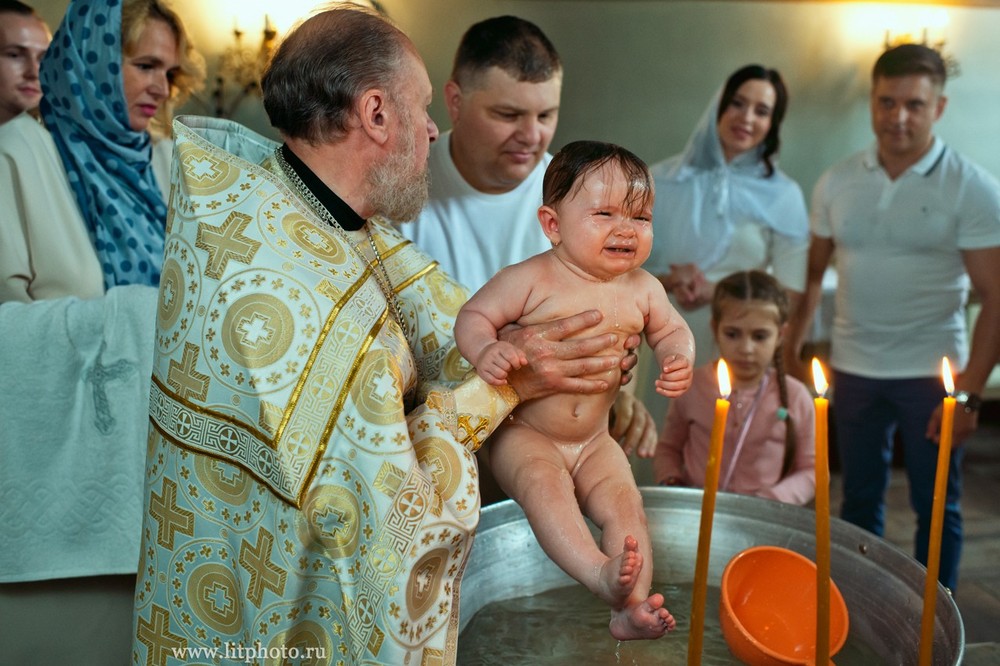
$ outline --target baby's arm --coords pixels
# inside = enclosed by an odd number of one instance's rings
[[[502,270],[470,298],[460,310],[455,323],[455,338],[459,351],[476,368],[478,375],[490,384],[503,385],[509,372],[527,365],[527,357],[522,351],[509,343],[498,341],[497,331],[506,325],[519,320],[530,292],[531,280],[523,280],[518,276],[522,271],[519,264]]]
[[[695,353],[695,346],[693,336],[687,324],[670,302],[662,286],[656,278],[643,271],[641,283],[648,293],[648,311],[645,332],[647,342],[652,348],[661,370],[660,375],[656,382],[656,391],[668,397],[676,397],[682,395],[692,383]]]

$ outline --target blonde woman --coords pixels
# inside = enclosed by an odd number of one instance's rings
[[[43,126],[23,115],[0,127],[0,199],[11,204],[0,225],[0,301],[30,301],[65,296],[96,297],[112,286],[130,284],[158,285],[162,259],[170,146],[152,135],[165,136],[172,109],[203,82],[203,58],[194,50],[178,15],[161,0],[128,0],[122,5],[73,0],[41,65],[40,78],[44,93],[41,109]]]

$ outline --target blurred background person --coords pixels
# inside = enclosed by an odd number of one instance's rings
[[[804,288],[809,237],[807,208],[800,186],[777,167],[776,160],[780,145],[780,130],[788,105],[788,92],[779,71],[752,63],[732,73],[710,103],[688,141],[683,152],[652,166],[656,187],[656,205],[654,209],[654,248],[645,268],[659,277],[695,336],[697,365],[703,365],[718,356],[711,325],[711,301],[716,282],[732,272],[759,269],[773,274],[787,291],[793,310]],[[639,394],[653,414],[666,413],[666,399],[645,388],[660,371],[650,359],[640,361]]]
[[[726,360],[733,382],[730,417],[722,453],[719,490],[747,494],[804,506],[815,497],[814,405],[805,384],[784,372],[781,350],[790,314],[786,291],[771,275],[757,270],[737,272],[718,281],[711,306],[712,324],[721,357]],[[671,402],[654,457],[655,480],[659,485],[704,487],[715,399],[718,395],[717,364],[714,359],[697,367],[691,391]]]
[[[1000,181],[945,142],[934,128],[947,107],[948,64],[939,52],[923,44],[903,44],[882,52],[871,72],[870,113],[874,143],[829,167],[813,189],[807,287],[800,307],[791,320],[789,337],[794,349],[800,349],[821,297],[823,275],[836,255],[837,282],[831,342],[832,387],[835,398],[831,415],[842,476],[841,518],[882,537],[886,524],[886,498],[897,441],[908,482],[910,504],[916,515],[913,558],[927,564],[934,501],[944,389],[940,374],[941,356],[949,358],[955,370],[954,446],[950,456],[941,530],[939,582],[954,591],[958,581],[964,534],[962,504],[964,440],[977,429],[981,396],[1000,352]],[[971,287],[982,307],[971,329],[965,315]]]
[[[40,78],[44,95],[40,108],[44,126],[20,117],[0,127],[0,198],[11,207],[0,224],[0,301],[27,301],[71,295],[87,298],[98,296],[111,286],[129,284],[158,285],[162,258],[171,142],[155,142],[151,131],[167,132],[172,108],[202,83],[204,62],[193,48],[178,14],[160,0],[131,0],[96,12],[94,3],[72,2],[41,65]]]
[[[39,77],[39,66],[52,38],[49,28],[30,6],[16,0],[0,0],[0,124],[5,123],[25,111],[32,112],[37,109],[42,93]]]

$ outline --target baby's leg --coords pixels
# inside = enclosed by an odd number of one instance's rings
[[[609,557],[597,546],[578,504],[574,484],[562,451],[546,437],[526,425],[514,423],[505,426],[491,437],[489,463],[494,476],[501,488],[522,507],[537,539],[545,553],[566,572],[607,603],[620,607],[630,595],[641,567],[641,559],[636,549],[622,549],[620,540],[618,552]]]
[[[642,500],[626,457],[618,444],[605,434],[601,441],[592,443],[581,456],[573,476],[581,509],[601,530],[601,546],[606,555],[612,557],[622,552],[623,545],[629,537],[636,541],[643,565],[630,600],[632,606],[647,597],[653,574],[651,545]]]
[[[614,607],[610,632],[620,640],[643,638],[656,638],[675,627],[675,620],[663,605],[663,597],[659,594],[649,595],[653,572],[652,549],[642,500],[626,457],[618,444],[607,435],[599,444],[595,442],[579,461],[574,479],[583,512],[602,530],[602,549],[610,557],[621,551],[623,542],[627,552],[630,542],[636,542],[641,564],[632,592],[622,606]]]

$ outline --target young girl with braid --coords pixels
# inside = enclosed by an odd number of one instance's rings
[[[721,460],[718,490],[759,496],[801,506],[815,497],[814,450],[814,411],[811,396],[804,383],[784,373],[781,360],[781,345],[789,313],[786,292],[772,276],[759,270],[735,272],[717,283],[711,305],[711,327],[719,349],[730,370],[733,386]],[[715,404],[719,392],[715,361],[696,368],[692,387],[683,395],[671,401],[654,456],[653,466],[656,482],[662,485],[703,487]]]

